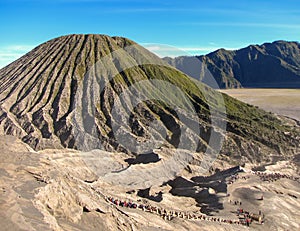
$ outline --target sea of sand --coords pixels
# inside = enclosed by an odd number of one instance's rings
[[[267,111],[286,116],[300,121],[300,89],[251,89],[243,88],[241,89],[234,89],[220,90],[220,91],[229,95],[237,99],[242,101],[259,107]]]
[[[261,212],[265,215],[264,224],[252,223],[250,229],[245,226],[228,224],[217,222],[176,218],[168,221],[155,214],[136,209],[118,207],[106,201],[103,195],[135,202],[149,204],[172,211],[201,214],[200,209],[192,197],[175,196],[170,193],[171,188],[168,184],[151,187],[151,194],[162,192],[163,201],[156,202],[138,197],[135,193],[127,193],[128,188],[108,182],[101,181],[86,165],[82,158],[82,153],[71,150],[47,150],[36,152],[16,138],[9,136],[0,136],[0,224],[1,230],[218,230],[300,230],[300,208],[300,182],[288,179],[280,179],[274,182],[264,182],[256,175],[251,173],[252,165],[246,165],[243,172],[239,173],[239,178],[231,184],[226,185],[226,193],[209,189],[207,194],[215,196],[213,201],[208,198],[202,202],[212,206],[216,203],[221,203],[223,208],[212,212],[212,216],[223,219],[237,219],[236,210],[240,208],[255,213]],[[264,167],[266,173],[280,172],[293,176],[299,176],[299,159],[283,161]],[[228,167],[217,161],[214,166],[226,171]],[[212,180],[211,184],[217,184],[224,177],[220,175]],[[191,173],[186,171],[181,174],[185,179],[189,179]],[[182,190],[188,192],[190,188],[183,185]],[[115,159],[120,162],[120,154],[116,154]],[[233,201],[241,201],[242,205],[235,205]],[[147,168],[147,165],[141,164],[140,169]],[[106,169],[112,169],[116,166],[110,165]],[[263,194],[264,200],[259,200]]]

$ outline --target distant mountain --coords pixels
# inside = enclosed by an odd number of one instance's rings
[[[237,100],[219,92],[177,70],[149,51],[127,38],[88,34],[90,35],[70,35],[56,38],[42,44],[14,62],[0,70],[0,224],[1,230],[90,230],[184,230],[193,231],[204,230],[219,231],[228,230],[237,231],[250,229],[242,224],[234,211],[237,207],[230,200],[242,201],[244,210],[256,213],[261,210],[267,221],[262,225],[255,221],[251,226],[255,230],[299,230],[299,188],[297,166],[290,160],[298,158],[293,154],[300,153],[300,122],[278,116]],[[263,175],[250,174],[251,169],[261,171]],[[281,159],[288,161],[273,164]],[[216,150],[214,146],[220,146],[221,150]],[[239,167],[245,162],[245,168]],[[141,152],[140,146],[146,147]],[[264,201],[258,200],[263,195]]]
[[[201,83],[193,80],[181,72],[165,63],[158,57],[129,39],[102,35],[68,35],[51,40],[37,47],[27,54],[11,64],[0,70],[0,133],[17,136],[36,150],[48,148],[70,148],[79,149],[89,146],[96,148],[133,154],[140,154],[128,147],[126,142],[121,143],[119,137],[126,137],[135,147],[135,142],[144,143],[152,139],[157,144],[162,140],[166,147],[178,147],[180,139],[184,138],[183,148],[195,147],[199,153],[211,148],[210,137],[214,135],[216,144],[222,136],[225,140],[221,152],[227,161],[244,160],[257,161],[270,158],[270,154],[292,154],[299,146],[299,129],[274,115],[236,100],[226,95],[223,95],[227,112],[220,111],[220,94]],[[182,110],[176,111],[173,105],[153,99],[159,94],[177,103],[176,108],[191,102],[197,116],[193,117]],[[162,85],[155,85],[148,80],[161,80],[161,83],[168,83],[180,89],[185,98]],[[219,51],[209,56],[220,56],[227,62],[232,52]],[[135,104],[136,93],[149,96],[149,100]],[[119,98],[127,92],[129,95],[127,104]],[[219,127],[223,119],[227,123],[227,127]],[[214,118],[218,127],[211,126]],[[184,132],[180,129],[186,124]],[[140,85],[144,80],[148,84]],[[194,129],[199,126],[199,133]],[[158,126],[151,126],[155,122]],[[134,86],[142,89],[133,89]],[[130,105],[134,106],[129,110]]]
[[[249,88],[300,88],[300,44],[296,42],[277,41],[272,43],[266,43],[262,45],[251,45],[243,49],[232,51],[221,49],[204,56],[196,56],[208,69],[212,74],[216,80],[220,88],[238,88],[242,87]],[[205,78],[201,72],[202,69],[201,64],[197,64],[193,61],[194,57],[183,57],[171,58],[163,58],[169,63],[190,76],[202,81],[206,82]]]

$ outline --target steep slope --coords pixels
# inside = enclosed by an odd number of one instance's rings
[[[221,88],[234,88],[245,87],[252,88],[256,87],[263,88],[300,88],[300,44],[296,42],[277,41],[272,43],[266,43],[260,46],[258,45],[252,45],[242,49],[234,51],[230,51],[223,49],[218,50],[205,56],[196,56],[208,68],[215,78]],[[190,73],[191,67],[187,64],[191,58],[189,57],[180,57],[173,59],[169,58],[165,58],[169,63],[184,72],[197,79],[205,81],[201,74],[201,67],[193,67],[194,72]]]
[[[294,123],[280,119],[271,114],[218,93],[204,85],[193,81],[187,76],[168,65],[152,53],[128,39],[101,35],[69,35],[49,41],[39,46],[18,60],[0,70],[0,128],[1,133],[17,136],[36,150],[47,148],[58,148],[65,147],[83,150],[89,150],[97,148],[113,151],[119,151],[136,155],[150,151],[161,146],[172,147],[200,152],[210,152],[225,140],[221,150],[222,157],[229,162],[251,161],[255,162],[269,159],[273,156],[293,154],[299,146],[299,129]],[[222,110],[222,102],[225,102],[226,110]]]

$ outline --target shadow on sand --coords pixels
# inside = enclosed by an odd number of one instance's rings
[[[181,177],[177,177],[177,178],[166,183],[172,187],[170,191],[171,194],[175,196],[180,196],[194,198],[197,203],[197,206],[201,207],[200,211],[205,214],[210,215],[214,212],[218,212],[220,210],[224,209],[223,205],[220,201],[220,196],[216,193],[222,193],[227,194],[227,189],[226,178],[227,178],[241,171],[240,166],[232,168],[222,171],[218,171],[214,174],[210,176],[206,177],[202,176],[194,177],[189,180]]]

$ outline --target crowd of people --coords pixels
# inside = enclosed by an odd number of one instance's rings
[[[300,182],[300,177],[297,177],[286,174],[278,173],[268,173],[257,171],[250,171],[251,174],[259,176],[262,181],[273,182],[283,178],[291,180]],[[236,181],[240,179],[245,180],[249,179],[250,177],[249,175],[243,176],[241,176],[237,173],[228,178],[226,181],[226,183],[230,185],[231,184],[235,183]]]
[[[299,177],[295,177],[287,174],[277,173],[266,173],[257,171],[253,171],[252,173],[258,176],[259,176],[262,181],[266,181],[271,182],[276,181],[283,178],[295,181],[299,181],[300,179]]]
[[[239,217],[240,223],[247,226],[251,226],[250,225],[253,221],[254,220],[260,223],[261,224],[263,224],[263,216],[260,210],[258,214],[251,213],[241,208],[238,209],[237,210],[237,214]]]
[[[249,179],[251,177],[249,176],[239,176],[237,172],[236,174],[230,176],[228,180],[227,178],[227,184],[232,184],[238,180],[240,179],[245,180]]]
[[[106,197],[106,201],[115,205],[116,206],[124,207],[134,209],[139,209],[145,212],[149,212],[157,215],[161,217],[165,220],[169,221],[175,218],[178,218],[190,220],[202,220],[206,221],[223,223],[241,225],[245,225],[249,226],[251,224],[252,220],[248,212],[242,211],[244,210],[238,210],[241,212],[237,215],[241,216],[243,214],[246,216],[242,218],[240,216],[238,220],[227,219],[208,216],[201,214],[187,212],[179,211],[173,211],[161,208],[147,204],[141,204],[126,200],[114,199],[116,198],[110,197]],[[245,215],[248,213],[248,216]]]
[[[122,200],[102,195],[106,201],[116,206],[121,207],[133,209],[139,209],[145,212],[149,212],[157,215],[161,217],[165,220],[170,221],[175,218],[185,219],[190,220],[201,220],[215,222],[231,224],[250,226],[253,221],[256,221],[263,225],[263,216],[259,210],[259,214],[254,214],[247,211],[241,208],[237,209],[237,213],[238,219],[234,220],[221,218],[210,216],[205,215],[192,212],[174,211],[169,210],[160,208],[149,204],[143,204],[139,202],[135,202],[128,200]],[[286,174],[276,173],[265,173],[257,171],[251,171],[250,173],[258,176],[264,181],[275,181],[279,179],[284,178],[299,181],[299,177],[294,177]],[[234,174],[227,179],[227,184],[232,184],[239,179],[246,180],[250,178],[249,174],[245,176],[241,176],[238,174]],[[238,200],[234,201],[229,201],[233,205],[241,206],[242,202]]]

